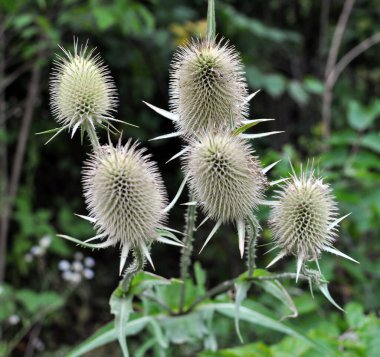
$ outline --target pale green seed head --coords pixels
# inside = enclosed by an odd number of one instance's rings
[[[64,53],[64,58],[59,55],[52,72],[50,84],[50,98],[52,112],[58,122],[63,126],[67,126],[68,129],[75,132],[79,126],[86,130],[92,130],[98,125],[103,126],[107,124],[106,122],[113,119],[112,114],[116,107],[117,101],[117,93],[111,76],[108,69],[103,63],[98,55],[93,56],[93,51],[88,51],[86,46],[78,48],[78,43],[76,41],[75,46],[74,53],[62,49]]]
[[[223,44],[213,41],[199,40],[180,48],[174,56],[171,72],[170,93],[170,103],[172,111],[179,115],[178,127],[185,134],[191,136],[210,130],[224,131],[229,129],[232,117],[235,125],[239,124],[248,114],[248,105],[245,101],[247,94],[247,87],[242,63],[234,48],[227,43]]]
[[[121,244],[125,244],[137,248],[141,243],[150,244],[157,236],[155,231],[161,224],[165,218],[164,209],[166,202],[166,194],[161,177],[155,164],[149,161],[149,156],[144,154],[145,149],[137,149],[137,143],[132,144],[130,140],[125,146],[119,145],[115,147],[109,145],[101,147],[99,151],[91,155],[90,159],[85,164],[83,174],[84,194],[91,217],[96,220],[95,226],[99,235],[102,233],[110,239],[114,239]]]
[[[262,172],[260,163],[256,157],[252,155],[253,151],[245,140],[227,133],[208,133],[201,136],[200,140],[192,142],[190,151],[186,159],[186,169],[190,176],[190,185],[196,196],[197,201],[201,204],[207,215],[216,220],[224,222],[233,222],[246,219],[258,205],[262,199],[266,186],[266,178]]]
[[[292,254],[302,259],[302,261],[317,259],[326,246],[330,246],[334,242],[335,230],[328,229],[337,216],[337,206],[333,196],[332,191],[329,185],[323,182],[323,178],[316,178],[312,170],[310,173],[302,172],[299,177],[293,175],[289,181],[277,192],[277,200],[274,204],[270,216],[270,222],[276,244],[287,254]]]

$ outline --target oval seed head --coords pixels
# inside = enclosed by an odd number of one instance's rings
[[[190,186],[194,191],[197,200],[203,207],[207,215],[218,221],[227,222],[246,219],[258,205],[263,196],[266,186],[266,178],[262,172],[260,163],[256,157],[252,156],[253,150],[245,140],[227,133],[219,133],[213,134],[209,133],[203,135],[199,141],[194,141],[186,159],[186,168],[190,176]]]
[[[300,261],[313,260],[317,260],[322,251],[333,243],[335,234],[335,230],[330,228],[337,216],[337,205],[332,194],[332,190],[329,185],[323,182],[322,178],[316,178],[312,170],[310,173],[302,172],[298,178],[294,173],[290,178],[277,193],[277,200],[274,204],[270,216],[270,224],[273,231],[274,239],[284,254],[294,254]]]
[[[170,93],[170,103],[172,111],[179,115],[179,130],[188,135],[196,134],[214,129],[221,130],[227,130],[231,127],[231,118],[235,125],[245,118],[248,112],[248,104],[244,102],[247,95],[247,86],[241,61],[235,49],[227,43],[223,44],[205,40],[194,41],[186,46],[180,47],[174,56],[171,72]]]
[[[149,156],[144,155],[145,149],[137,149],[137,143],[132,144],[130,140],[125,146],[104,146],[86,162],[83,174],[84,194],[91,217],[95,219],[95,227],[98,233],[121,244],[136,249],[152,242],[157,236],[156,230],[165,218],[164,209],[166,202],[166,194],[161,177],[155,164],[149,161]]]
[[[62,48],[64,54],[63,58],[59,55],[52,72],[50,84],[50,98],[52,112],[58,122],[64,127],[66,127],[74,134],[78,127],[85,131],[94,130],[96,125],[105,126],[105,122],[113,120],[112,113],[115,109],[117,102],[117,96],[116,89],[108,69],[103,63],[99,55],[93,55],[94,50],[88,51],[87,46],[78,48],[78,43],[74,42],[74,54]]]

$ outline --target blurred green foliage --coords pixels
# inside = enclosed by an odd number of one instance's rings
[[[378,63],[380,45],[371,48],[353,61],[340,77],[333,91],[332,116],[332,134],[326,143],[322,137],[321,122],[321,99],[324,90],[323,75],[330,43],[343,2],[326,1],[330,7],[327,19],[323,17],[323,2],[308,0],[286,1],[276,0],[219,0],[217,4],[217,32],[231,41],[241,53],[251,91],[262,89],[253,102],[252,118],[276,118],[275,122],[264,123],[263,130],[285,130],[283,134],[253,143],[264,164],[283,160],[270,174],[273,179],[287,176],[290,169],[288,159],[297,167],[309,157],[333,186],[342,214],[353,213],[342,224],[338,247],[362,263],[358,266],[325,254],[320,265],[332,288],[331,294],[342,305],[346,305],[346,316],[337,312],[323,300],[314,301],[298,288],[292,290],[300,316],[290,322],[319,342],[332,346],[345,356],[376,356],[380,326],[375,314],[379,307],[380,249],[380,120],[380,69]],[[57,278],[47,290],[40,285],[44,273],[25,261],[25,254],[46,234],[64,233],[86,239],[92,232],[91,226],[73,215],[86,213],[82,198],[80,170],[87,148],[81,146],[79,138],[70,139],[65,133],[45,147],[47,138],[33,134],[53,128],[55,124],[49,112],[48,76],[58,44],[71,49],[74,36],[98,48],[116,81],[120,99],[117,118],[136,124],[139,128],[123,127],[123,136],[138,138],[149,148],[160,165],[170,196],[174,195],[181,179],[177,164],[163,165],[180,147],[179,140],[148,142],[149,138],[169,132],[172,125],[143,106],[142,99],[167,109],[168,95],[168,69],[174,48],[189,36],[205,31],[206,0],[148,0],[144,1],[120,0],[111,1],[91,0],[0,0],[0,31],[3,35],[0,50],[6,61],[5,73],[0,82],[17,75],[5,89],[6,111],[6,126],[0,127],[0,145],[6,146],[8,153],[7,170],[11,170],[31,68],[40,66],[42,73],[40,93],[35,109],[19,188],[13,211],[7,255],[7,276],[0,311],[0,320],[7,326],[6,319],[16,311],[25,321],[52,296],[60,283],[56,266],[61,256],[70,256],[76,249],[54,238],[46,263]],[[98,262],[97,278],[89,285],[81,286],[51,322],[49,332],[42,328],[41,337],[45,342],[47,357],[51,351],[65,355],[68,346],[77,344],[110,319],[107,300],[117,282],[118,252],[111,250],[94,253]],[[313,352],[302,341],[272,333],[268,336],[262,328],[253,329],[242,322],[241,331],[249,330],[247,345],[212,353],[204,352],[201,356],[313,356]],[[245,268],[239,257],[233,230],[227,227],[199,258],[208,273],[206,285],[211,286],[227,277],[239,275]],[[343,55],[354,46],[380,30],[380,8],[376,0],[357,0],[345,32],[339,54]],[[170,277],[177,274],[178,252],[158,245],[153,251],[159,274]],[[222,347],[237,346],[238,340],[232,331],[232,323],[218,320],[216,331]],[[285,314],[281,307],[254,291],[251,301],[266,305],[279,318]],[[170,218],[173,228],[183,227],[182,213],[178,209]],[[263,254],[268,247],[259,247],[258,264],[263,267],[272,258]],[[192,355],[195,351],[186,344],[172,356]],[[277,268],[295,269],[294,259],[289,259]],[[199,230],[199,247],[210,225]],[[270,232],[264,229],[262,244],[269,243]],[[3,330],[5,338],[15,333],[13,328]],[[23,353],[25,347],[21,344],[15,347],[18,353]],[[117,351],[113,346],[99,354]],[[137,337],[132,346],[142,345]],[[68,338],[63,331],[72,331]]]

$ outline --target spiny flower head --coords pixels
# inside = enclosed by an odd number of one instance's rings
[[[94,220],[96,230],[114,244],[118,243],[127,247],[126,250],[149,246],[157,235],[155,231],[162,223],[165,217],[164,208],[166,201],[166,194],[161,177],[155,164],[149,161],[149,156],[144,154],[145,150],[137,148],[137,144],[130,141],[125,146],[119,145],[115,147],[111,145],[103,146],[86,162],[83,174],[84,194],[90,215]]]
[[[199,141],[194,139],[186,159],[186,169],[190,176],[190,186],[194,191],[197,200],[203,207],[207,215],[216,220],[223,222],[233,222],[246,219],[257,206],[262,198],[266,185],[266,178],[262,172],[260,163],[256,157],[252,155],[253,150],[245,140],[227,133],[208,133],[202,135]]]
[[[78,42],[74,41],[74,54],[62,48],[64,54],[63,58],[59,55],[52,72],[50,84],[50,98],[52,112],[58,122],[65,128],[66,128],[74,134],[78,127],[85,131],[95,130],[95,126],[105,127],[107,122],[113,120],[112,113],[115,109],[117,102],[117,96],[116,89],[108,69],[103,63],[99,55],[94,55],[94,50],[88,51],[87,45],[78,47]]]
[[[352,260],[354,260],[331,246],[334,241],[337,234],[337,229],[338,223],[347,216],[338,219],[338,209],[331,188],[328,184],[324,183],[322,178],[315,176],[313,168],[309,172],[304,171],[298,176],[294,173],[281,189],[277,191],[276,201],[274,201],[270,216],[270,224],[274,235],[274,239],[277,247],[281,249],[280,253],[268,266],[273,264],[286,255],[291,254],[297,257],[297,278],[305,261],[312,260],[318,264],[318,259],[322,251],[326,251]]]
[[[180,130],[189,136],[212,129],[223,130],[229,130],[232,119],[235,125],[239,123],[246,117],[248,110],[248,105],[245,100],[247,93],[247,86],[241,61],[235,49],[227,43],[222,45],[221,41],[217,43],[213,40],[197,40],[179,49],[174,56],[171,73],[170,92],[170,104],[173,112],[179,116],[178,125]]]

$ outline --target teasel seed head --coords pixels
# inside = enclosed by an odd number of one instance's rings
[[[123,248],[124,255],[128,255],[129,249],[146,251],[157,236],[156,229],[161,226],[165,218],[164,209],[167,201],[166,194],[161,177],[156,166],[145,153],[145,149],[139,149],[137,143],[132,143],[130,139],[125,146],[119,145],[115,147],[111,145],[102,146],[96,153],[92,155],[86,163],[83,172],[84,195],[90,214],[94,221],[97,232],[113,244],[119,243]]]
[[[234,124],[238,124],[248,115],[248,103],[244,100],[247,96],[247,87],[242,64],[238,54],[233,47],[226,43],[204,40],[194,40],[189,44],[179,49],[174,56],[171,70],[170,95],[170,103],[171,109],[179,118],[178,122],[179,130],[188,135],[195,135],[204,131],[213,130],[229,130],[232,118]]]
[[[272,209],[270,215],[270,223],[273,233],[275,246],[282,250],[278,255],[268,266],[270,266],[283,257],[290,254],[297,257],[297,279],[305,262],[311,260],[317,263],[322,251],[326,251],[352,260],[354,260],[331,246],[337,237],[337,227],[340,221],[347,216],[337,218],[338,214],[337,204],[333,195],[331,187],[326,183],[324,183],[322,178],[316,176],[313,167],[310,171],[302,171],[298,177],[294,172],[290,178],[276,193],[276,200],[272,204]]]
[[[267,181],[262,171],[261,165],[257,157],[253,156],[253,150],[247,141],[229,133],[205,133],[197,140],[193,140],[186,158],[186,170],[190,177],[190,187],[194,192],[197,200],[209,217],[224,223],[245,220],[258,205],[263,198],[266,187]]]
[[[73,136],[78,128],[84,131],[95,133],[95,126],[107,127],[110,121],[114,120],[112,114],[115,111],[117,102],[117,92],[112,78],[108,69],[101,59],[99,55],[94,55],[94,50],[88,50],[87,45],[79,46],[77,41],[74,40],[74,54],[62,48],[64,56],[59,56],[55,63],[51,76],[50,85],[50,97],[51,109],[54,116],[58,123],[69,130]]]

